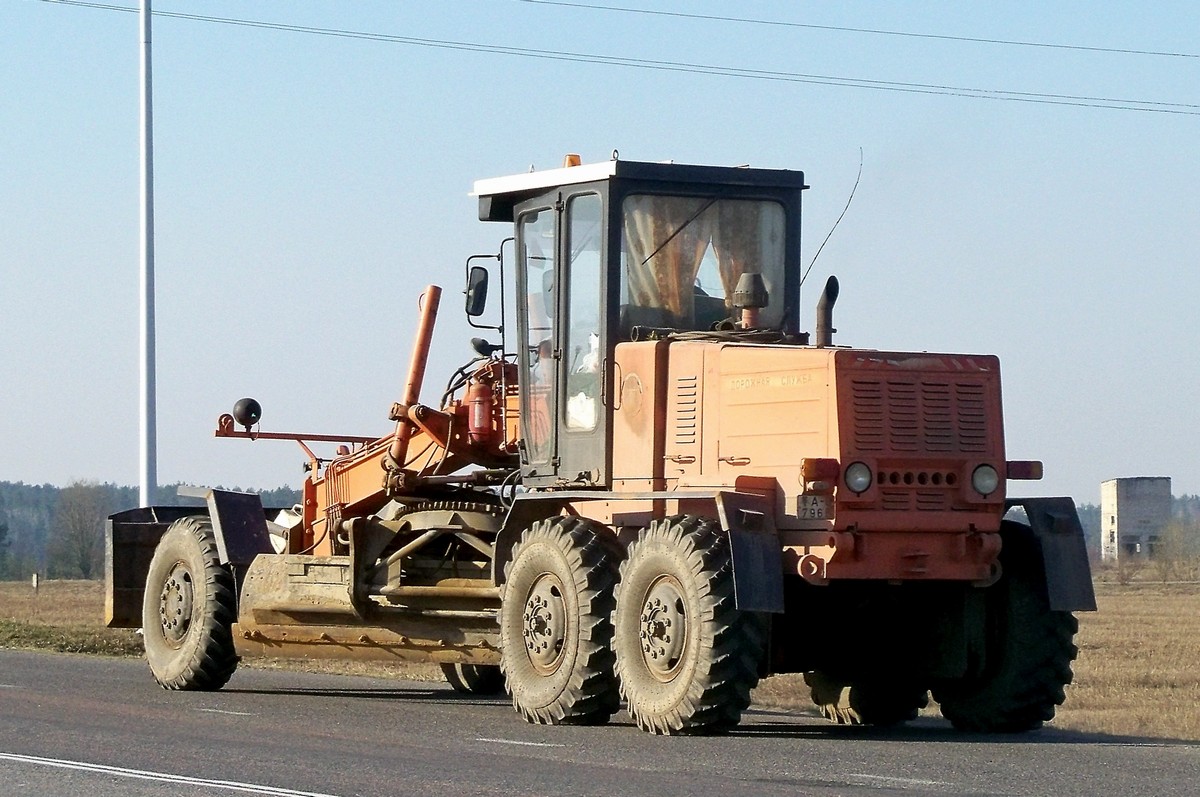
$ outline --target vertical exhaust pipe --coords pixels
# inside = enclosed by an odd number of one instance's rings
[[[837,332],[833,325],[833,308],[839,293],[839,283],[836,277],[831,275],[826,282],[823,292],[818,302],[816,311],[815,346],[820,347],[828,347],[832,345],[833,333]]]

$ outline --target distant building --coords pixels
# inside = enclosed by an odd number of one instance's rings
[[[1101,561],[1115,562],[1123,555],[1137,555],[1153,557],[1159,537],[1171,516],[1172,497],[1170,477],[1135,477],[1109,480],[1101,483]]]

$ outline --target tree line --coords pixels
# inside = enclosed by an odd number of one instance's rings
[[[92,482],[75,482],[65,487],[7,482],[0,481],[0,580],[28,579],[34,572],[47,578],[92,579],[103,577],[105,519],[112,513],[138,507],[138,490],[134,487]],[[1191,556],[1200,557],[1200,495],[1185,495],[1173,499],[1172,522],[1163,536],[1163,562]],[[1096,562],[1099,558],[1101,514],[1098,504],[1083,504],[1077,506],[1090,554]],[[300,502],[299,492],[286,486],[260,492],[264,506],[290,506]],[[179,485],[167,485],[158,490],[165,503],[180,505],[203,505],[202,499],[174,497]]]
[[[0,580],[28,579],[34,572],[45,578],[72,579],[95,579],[103,577],[105,521],[109,515],[139,506],[138,488],[107,483],[77,481],[63,488],[48,484],[36,485],[0,481]],[[300,502],[299,492],[287,486],[259,492],[265,506],[290,506]],[[179,505],[203,505],[203,499],[175,497],[179,484],[159,487],[160,503]]]

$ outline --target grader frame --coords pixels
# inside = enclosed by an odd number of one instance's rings
[[[217,421],[217,436],[298,441],[310,462],[299,507],[267,511],[254,496],[208,490],[207,508],[147,507],[116,515],[108,523],[108,624],[145,627],[151,672],[168,688],[220,688],[247,654],[438,661],[455,689],[478,692],[507,688],[520,715],[538,723],[604,723],[623,702],[639,727],[654,733],[713,733],[735,726],[760,675],[804,671],[818,704],[831,718],[889,725],[912,717],[931,691],[956,726],[978,730],[1027,730],[1050,718],[1072,676],[1074,612],[1095,609],[1081,529],[1070,499],[1008,499],[1006,480],[1041,478],[1041,463],[1005,458],[997,358],[978,355],[891,352],[833,346],[832,308],[839,289],[831,278],[819,303],[816,340],[799,331],[801,172],[613,161],[477,182],[480,219],[514,224],[516,326],[481,324],[491,272],[507,270],[503,254],[469,259],[466,310],[475,325],[501,332],[501,343],[473,342],[479,357],[456,372],[438,406],[419,402],[441,291],[433,285],[424,292],[405,392],[388,413],[396,428],[380,437],[264,432],[258,403],[247,399]],[[317,444],[338,444],[330,460],[312,452]]]

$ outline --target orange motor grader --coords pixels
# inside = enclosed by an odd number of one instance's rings
[[[108,526],[108,624],[141,628],[154,679],[168,689],[217,689],[226,683],[242,654],[439,662],[454,688],[476,694],[507,690],[517,711],[531,723],[604,723],[624,703],[638,726],[652,733],[713,733],[736,725],[760,676],[802,672],[814,699],[832,720],[882,724],[903,723],[934,697],[955,727],[984,731],[1027,731],[1052,717],[1072,676],[1074,612],[1095,609],[1082,532],[1070,498],[1008,499],[1008,480],[1041,478],[1041,463],[1006,459],[998,361],[994,356],[880,351],[834,345],[832,319],[838,284],[831,278],[819,300],[813,336],[800,330],[802,172],[614,160],[477,182],[480,219],[515,225],[499,253],[467,260],[466,315],[497,340],[474,339],[477,358],[455,372],[439,402],[419,401],[441,290],[425,291],[405,393],[389,412],[395,427],[381,436],[289,434],[261,430],[259,403],[246,399],[218,421],[217,436],[298,440],[310,461],[301,504],[266,510],[255,495],[207,489],[206,507],[150,506],[113,515]],[[312,453],[319,444],[337,446],[329,457]]]

